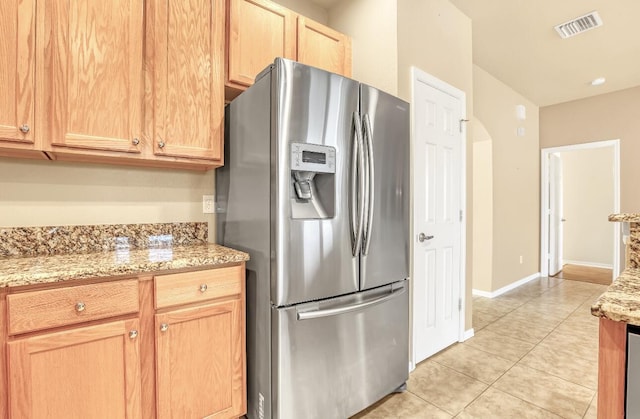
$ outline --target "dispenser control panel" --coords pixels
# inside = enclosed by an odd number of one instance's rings
[[[306,171],[320,173],[335,173],[336,163],[336,151],[334,147],[307,143],[291,143],[291,170],[296,171]]]

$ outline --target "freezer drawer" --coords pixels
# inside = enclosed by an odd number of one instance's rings
[[[317,303],[311,303],[273,310],[272,323],[273,332],[272,349],[273,364],[272,393],[273,418],[301,418],[344,419],[369,406],[403,384],[408,378],[408,281],[401,281],[392,285],[379,288],[370,291],[337,298]]]

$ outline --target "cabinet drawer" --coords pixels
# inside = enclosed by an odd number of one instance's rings
[[[242,274],[243,270],[241,266],[233,266],[224,268],[158,276],[155,277],[156,308],[161,308],[190,303],[210,300],[223,297],[242,294],[242,283],[243,279]]]
[[[9,334],[11,335],[100,319],[139,312],[138,284],[137,280],[122,280],[117,281],[22,293],[7,295]]]

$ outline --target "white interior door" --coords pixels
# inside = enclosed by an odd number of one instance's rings
[[[459,340],[461,333],[461,282],[462,208],[463,169],[462,148],[464,144],[460,126],[464,107],[464,100],[447,93],[445,83],[434,83],[414,76],[413,124],[414,128],[413,149],[413,192],[414,205],[413,228],[413,310],[414,362],[419,362]]]
[[[563,231],[562,204],[562,161],[558,153],[554,153],[549,156],[549,218],[549,276],[555,275],[562,270]]]

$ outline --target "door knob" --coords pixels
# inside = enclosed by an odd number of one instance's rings
[[[423,233],[420,233],[418,239],[421,243],[422,242],[433,239],[434,237],[435,236],[431,235],[428,236]]]

